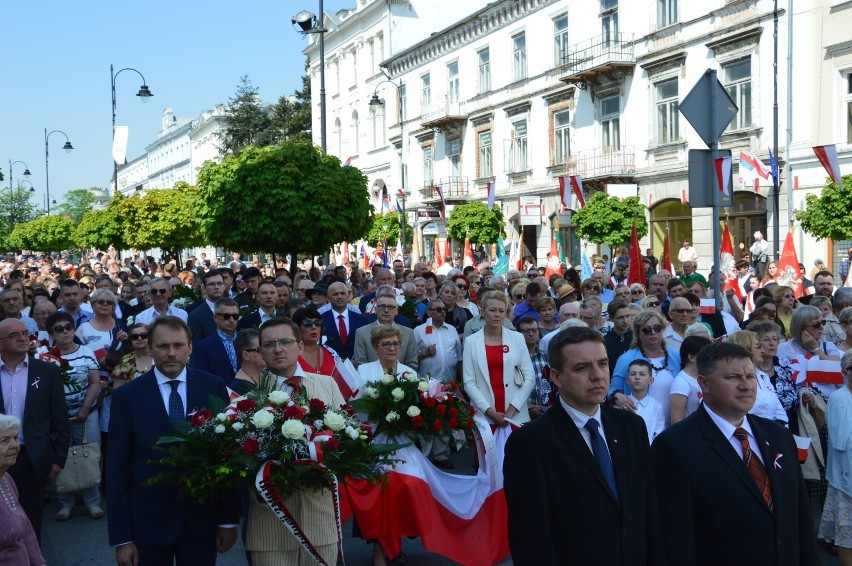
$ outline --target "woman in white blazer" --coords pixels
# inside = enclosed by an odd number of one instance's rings
[[[504,419],[510,418],[514,421],[524,423],[529,422],[528,399],[534,387],[535,379],[531,359],[523,337],[520,333],[502,327],[508,311],[508,297],[502,291],[490,291],[480,299],[480,312],[486,322],[482,330],[470,335],[464,342],[463,369],[464,390],[473,406],[485,415],[491,423],[497,426],[504,426],[509,423]]]

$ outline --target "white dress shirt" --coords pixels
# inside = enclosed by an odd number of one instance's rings
[[[636,414],[641,417],[645,422],[650,444],[665,428],[665,417],[663,409],[659,402],[646,393],[645,397],[641,400],[637,399],[633,394],[629,395],[629,399],[633,402],[636,407]]]
[[[743,417],[743,423],[738,427],[733,425],[712,411],[712,410],[705,402],[704,406],[708,414],[719,429],[731,445],[741,460],[743,457],[743,452],[741,440],[737,438],[733,435],[737,428],[741,428],[745,430],[748,436],[748,442],[753,454],[765,465],[759,446],[758,442],[751,429],[747,418]]]
[[[599,405],[595,413],[590,416],[575,409],[566,403],[560,394],[559,400],[566,412],[577,427],[584,441],[593,455],[595,455],[591,445],[590,432],[585,428],[585,424],[592,419],[598,421],[599,432],[603,439],[604,443],[609,451],[608,445],[601,417],[601,410]]]
[[[187,375],[186,368],[183,369],[180,375],[173,379],[168,378],[155,367],[154,372],[164,405],[167,415],[169,411],[169,401],[172,391],[172,387],[168,384],[175,380],[179,382],[177,390],[181,398],[185,415],[187,411]]]
[[[342,316],[346,331],[348,337],[350,333],[350,326],[349,315],[350,309],[348,308],[342,313],[332,310],[329,303],[329,309],[333,318],[335,328],[337,328],[339,333],[339,326],[340,316]],[[357,307],[354,308],[358,311]]]
[[[149,325],[160,316],[175,316],[187,323],[188,316],[185,310],[169,305],[165,314],[163,315],[157,312],[154,306],[152,306],[142,312],[135,318],[134,323],[142,323]]]
[[[462,361],[462,345],[457,330],[450,325],[444,324],[439,327],[434,325],[430,317],[425,324],[418,326],[414,329],[417,351],[420,352],[435,344],[436,350],[434,355],[420,359],[418,367],[419,372],[424,375],[429,374],[434,378],[440,380],[445,383],[457,380],[457,364]]]

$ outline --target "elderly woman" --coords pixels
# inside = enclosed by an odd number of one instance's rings
[[[0,527],[0,564],[18,566],[45,565],[46,561],[40,551],[39,544],[32,526],[19,501],[17,488],[13,479],[7,472],[16,462],[20,448],[18,439],[19,419],[14,416],[0,414]]]
[[[793,313],[790,324],[790,332],[793,338],[778,346],[778,356],[793,359],[804,359],[806,355],[817,356],[823,360],[840,360],[841,352],[834,344],[823,340],[823,331],[825,323],[818,308],[809,306],[799,306]],[[816,386],[824,395],[828,396],[836,390],[837,386],[827,384],[817,383]]]
[[[50,301],[40,301],[32,307],[31,312],[33,320],[35,320],[39,331],[37,337],[38,341],[49,340],[49,333],[46,324],[48,317],[57,311],[57,306]]]
[[[793,289],[787,286],[778,286],[773,290],[772,299],[776,306],[776,316],[786,330],[786,338],[792,338],[790,322],[792,318],[793,312],[797,305]]]
[[[787,415],[791,433],[798,434],[798,421],[796,417],[799,406],[798,387],[792,376],[793,372],[789,359],[778,355],[779,346],[783,338],[783,332],[780,326],[770,320],[751,323],[748,328],[756,334],[762,354],[760,359],[755,358],[755,368],[759,376],[765,376],[772,385],[779,400]],[[804,401],[813,404],[813,396],[809,393],[805,393]]]
[[[590,278],[583,281],[580,290],[582,298],[586,299],[593,296],[598,297],[601,295],[601,286],[598,280],[593,278]]]
[[[450,281],[446,281],[439,287],[438,296],[444,303],[447,313],[445,323],[455,328],[461,336],[464,332],[464,327],[467,321],[473,318],[473,313],[469,310],[458,304],[458,300],[461,294],[457,286]]]
[[[467,337],[464,342],[463,365],[463,378],[465,391],[474,407],[488,418],[489,422],[499,427],[506,426],[511,418],[516,424],[529,422],[528,400],[535,385],[535,376],[531,360],[523,335],[515,331],[504,328],[503,323],[509,308],[507,296],[500,291],[491,291],[483,295],[480,306],[485,325],[482,330]]]
[[[643,309],[652,309],[657,311],[661,313],[661,304],[659,300],[655,295],[651,294],[646,296],[641,300],[640,305]]]
[[[97,399],[100,392],[100,378],[97,359],[90,348],[76,343],[74,339],[74,321],[70,314],[63,312],[57,312],[47,319],[47,325],[55,346],[51,351],[71,366],[70,380],[76,383],[76,387],[66,384],[66,408],[70,420],[72,437],[71,446],[82,444],[84,436],[90,444],[100,444],[99,414],[97,408]],[[98,485],[79,492],[93,519],[101,519],[105,514],[100,506],[100,495]],[[68,520],[75,502],[76,493],[58,493],[60,508],[54,519],[61,522]]]
[[[666,419],[666,427],[670,425],[670,392],[674,377],[681,369],[681,360],[679,351],[667,350],[662,334],[665,327],[663,315],[653,309],[638,314],[633,321],[633,340],[631,349],[618,358],[613,373],[609,393],[615,407],[635,411],[635,406],[629,398],[631,391],[626,379],[630,362],[640,358],[648,361],[652,365],[654,381],[649,390],[649,394],[662,405]]]
[[[818,534],[821,540],[833,540],[838,549],[841,563],[845,565],[852,564],[852,484],[850,480],[852,476],[852,405],[852,352],[847,351],[840,360],[844,379],[844,386],[829,397],[827,408],[828,454],[826,478],[829,485]]]
[[[764,354],[757,333],[746,330],[741,330],[733,333],[727,338],[728,342],[739,346],[753,354],[757,380],[757,390],[754,404],[748,412],[750,414],[773,420],[784,426],[788,423],[789,418],[777,395],[775,388],[768,375],[758,369],[756,365],[763,360]]]
[[[842,341],[836,344],[839,350],[845,352],[852,349],[852,307],[846,307],[839,313],[838,318],[839,323],[844,330],[845,334],[845,339]]]
[[[402,340],[402,332],[394,326],[382,324],[374,327],[370,334],[370,342],[378,358],[376,361],[365,363],[358,366],[358,371],[365,382],[380,380],[382,376],[389,373],[399,378],[408,373],[417,374],[415,370],[399,362],[399,357]]]
[[[91,303],[94,315],[92,319],[80,325],[76,333],[78,339],[96,353],[99,362],[103,361],[110,350],[124,350],[124,342],[129,336],[114,315],[118,300],[114,293],[107,289],[96,289],[91,295]]]
[[[646,290],[644,286],[640,283],[634,283],[630,285],[630,289],[631,301],[638,304],[645,298],[646,294]]]
[[[234,341],[234,346],[237,357],[240,362],[240,367],[229,387],[239,395],[244,395],[260,384],[265,366],[261,353],[259,343],[259,333],[254,327],[238,332]]]

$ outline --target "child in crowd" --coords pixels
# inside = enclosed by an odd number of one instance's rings
[[[649,442],[653,442],[656,436],[665,430],[665,418],[662,405],[656,400],[648,395],[649,386],[654,382],[652,365],[644,359],[637,359],[629,364],[627,380],[631,390],[630,399],[636,407],[636,414],[644,418],[649,437]]]

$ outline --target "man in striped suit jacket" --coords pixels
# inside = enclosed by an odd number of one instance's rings
[[[308,397],[322,400],[328,407],[337,408],[346,403],[332,377],[303,372],[296,361],[303,347],[298,327],[288,319],[276,318],[265,322],[260,329],[261,354],[268,368],[277,377],[277,388],[292,393],[296,387],[304,388]],[[265,503],[258,502],[257,497],[250,497],[247,534],[245,548],[251,552],[253,566],[294,565],[311,565],[315,563]],[[332,496],[329,490],[313,492],[298,492],[284,500],[287,509],[291,512],[309,540],[328,564],[336,564],[338,551],[338,533]],[[289,378],[295,378],[295,386]]]

